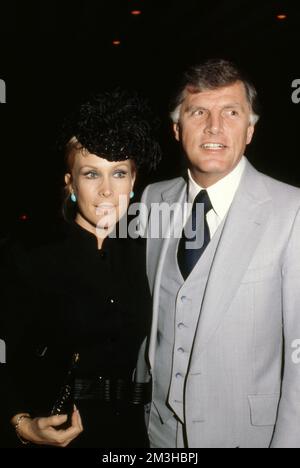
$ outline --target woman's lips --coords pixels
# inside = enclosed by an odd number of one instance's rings
[[[107,214],[111,213],[111,212],[116,210],[116,209],[115,205],[109,204],[104,204],[96,206],[96,214],[99,215]]]

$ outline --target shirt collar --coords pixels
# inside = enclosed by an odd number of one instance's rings
[[[206,189],[215,212],[221,220],[225,217],[230,207],[239,185],[246,166],[246,158],[244,155],[241,160],[233,171],[215,184]],[[192,204],[200,191],[205,189],[195,182],[191,174],[190,170],[188,170],[189,185],[188,190],[188,202]]]

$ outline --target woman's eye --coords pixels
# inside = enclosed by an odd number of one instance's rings
[[[115,171],[114,177],[117,178],[124,178],[127,174],[127,172],[123,171],[117,171],[116,173]]]
[[[94,179],[98,177],[98,173],[94,171],[90,171],[84,174],[88,179]]]

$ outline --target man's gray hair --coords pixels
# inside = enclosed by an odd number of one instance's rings
[[[244,84],[247,98],[251,108],[251,114],[250,121],[251,125],[255,125],[259,119],[259,106],[256,88],[252,83],[235,64],[229,61],[221,59],[210,59],[198,65],[191,67],[184,73],[182,82],[176,94],[171,103],[170,114],[172,120],[175,124],[179,122],[181,106],[186,96],[186,92],[197,93],[207,90],[213,90],[232,85],[237,82],[241,82]]]

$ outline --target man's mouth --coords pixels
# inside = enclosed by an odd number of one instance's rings
[[[205,143],[200,146],[202,149],[209,150],[221,150],[227,148],[227,146],[223,144],[219,143]]]

